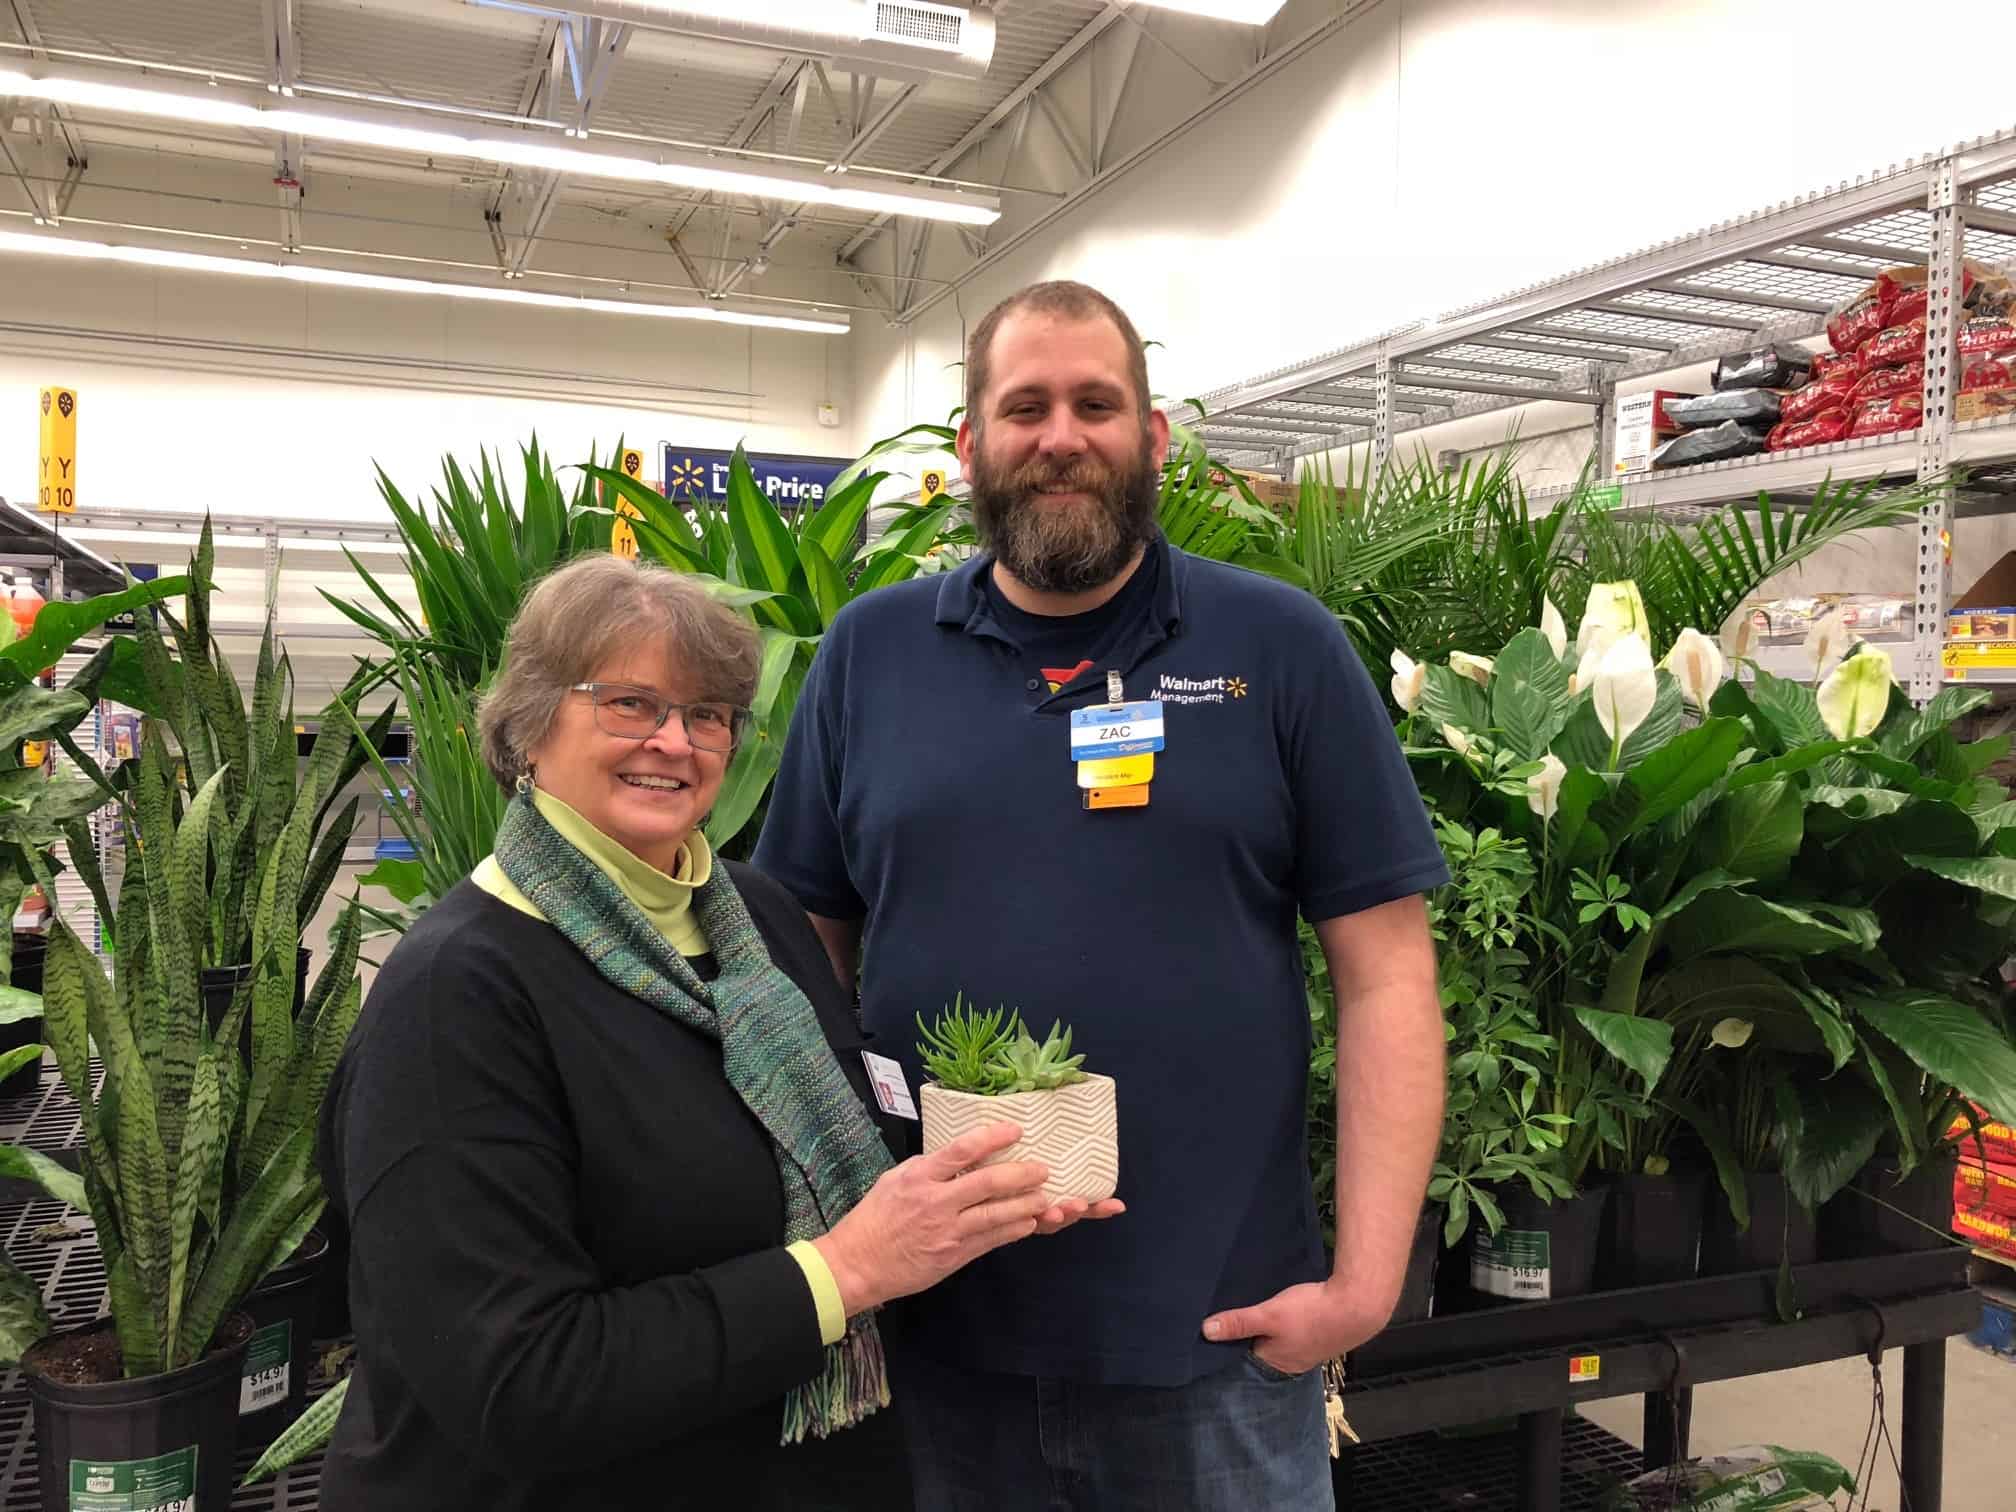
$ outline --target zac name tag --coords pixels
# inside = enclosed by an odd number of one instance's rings
[[[917,1121],[919,1114],[908,1088],[903,1068],[895,1060],[864,1050],[861,1057],[878,1104],[885,1114]]]
[[[1072,711],[1070,718],[1070,756],[1080,762],[1163,751],[1164,747],[1164,710],[1160,699],[1103,705]]]

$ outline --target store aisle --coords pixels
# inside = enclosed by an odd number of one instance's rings
[[[1864,1442],[1871,1411],[1871,1378],[1866,1360],[1841,1361],[1710,1385],[1696,1391],[1692,1448],[1697,1453],[1724,1452],[1763,1440],[1823,1452],[1852,1467]],[[2006,1512],[2016,1501],[2008,1448],[2008,1403],[2016,1389],[2016,1361],[1993,1356],[1956,1337],[1948,1345],[1944,1512]],[[1642,1399],[1628,1396],[1583,1407],[1583,1416],[1637,1445],[1642,1443]],[[1884,1377],[1892,1439],[1898,1438],[1902,1374],[1901,1350],[1886,1355]],[[1876,1476],[1870,1506],[1886,1512],[1901,1512],[1896,1477],[1886,1457]]]

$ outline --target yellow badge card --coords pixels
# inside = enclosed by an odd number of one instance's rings
[[[1104,788],[1088,788],[1081,792],[1082,807],[1087,810],[1148,807],[1150,790],[1147,784],[1133,786]]]
[[[1151,752],[1134,755],[1082,761],[1077,763],[1077,784],[1084,789],[1144,786],[1152,780],[1155,756]]]

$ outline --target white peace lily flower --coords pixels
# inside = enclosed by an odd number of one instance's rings
[[[1817,701],[1823,722],[1836,740],[1867,738],[1880,725],[1888,709],[1894,677],[1891,657],[1887,652],[1864,646],[1859,653],[1841,662],[1818,690]]]
[[[1754,1026],[1751,1022],[1728,1016],[1716,1023],[1711,1032],[1711,1040],[1715,1045],[1725,1048],[1739,1048],[1747,1044],[1753,1034]]]
[[[1642,596],[1634,580],[1597,584],[1592,587],[1577,638],[1577,652],[1586,651],[1597,635],[1606,630],[1612,632],[1611,639],[1632,634],[1642,637],[1649,635],[1649,625]]]
[[[1396,704],[1408,714],[1414,713],[1425,688],[1426,667],[1413,661],[1405,652],[1396,649],[1390,657],[1394,675],[1391,681],[1391,691]]]
[[[1481,687],[1488,687],[1494,664],[1494,659],[1457,651],[1450,654],[1449,667],[1459,675],[1469,678]]]
[[[1747,610],[1741,612],[1724,628],[1721,638],[1721,646],[1731,664],[1752,658],[1757,630],[1753,613]]]
[[[1597,716],[1605,734],[1611,738],[1614,748],[1619,748],[1651,713],[1657,694],[1656,673],[1647,643],[1636,634],[1626,634],[1604,653],[1594,671],[1592,686]]]
[[[1557,658],[1566,654],[1567,638],[1565,623],[1559,611],[1549,598],[1543,598],[1543,606],[1539,628],[1551,646]]]
[[[1849,647],[1860,639],[1847,629],[1842,611],[1837,609],[1812,625],[1804,644],[1805,651],[1815,661],[1816,677],[1826,679],[1839,666]]]
[[[1441,727],[1441,733],[1446,743],[1460,755],[1467,756],[1473,746],[1470,738],[1454,726],[1445,723]]]
[[[1557,757],[1550,754],[1543,758],[1541,769],[1527,779],[1527,799],[1530,809],[1544,821],[1551,820],[1557,810],[1560,790],[1567,768]]]
[[[1614,642],[1613,637],[1600,644],[1592,644],[1582,650],[1578,667],[1569,679],[1569,693],[1571,697],[1577,696],[1585,688],[1592,686],[1596,670],[1605,654]]]
[[[1682,630],[1663,665],[1674,675],[1686,700],[1698,710],[1706,713],[1709,701],[1723,679],[1724,663],[1720,648],[1704,634],[1690,627]]]

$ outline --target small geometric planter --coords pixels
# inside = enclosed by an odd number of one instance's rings
[[[929,1081],[921,1091],[921,1119],[924,1152],[928,1154],[974,1130],[1003,1121],[1020,1124],[1023,1136],[1014,1144],[983,1161],[983,1165],[1032,1160],[1048,1166],[1051,1176],[1042,1191],[1053,1201],[1072,1196],[1092,1203],[1112,1196],[1117,1189],[1119,1169],[1116,1087],[1110,1076],[1086,1075],[1083,1080],[1055,1089],[986,1096],[949,1090]]]

